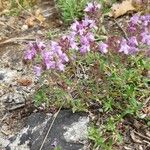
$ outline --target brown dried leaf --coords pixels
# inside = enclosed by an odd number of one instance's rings
[[[29,27],[33,27],[35,24],[34,19],[35,21],[35,17],[31,16],[32,17],[27,18],[25,22],[28,26]]]
[[[32,80],[30,79],[20,79],[17,81],[19,85],[24,86],[28,86],[32,84]]]
[[[127,0],[123,1],[123,2],[119,4],[117,3],[113,4],[112,8],[110,9],[112,10],[110,16],[114,17],[115,18],[116,18],[125,14],[129,11],[135,11],[136,10],[134,6],[132,4],[132,0]]]

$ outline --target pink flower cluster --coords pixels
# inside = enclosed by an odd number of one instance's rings
[[[137,37],[133,36],[131,37],[127,40],[123,38],[120,43],[120,47],[119,52],[122,52],[127,55],[132,54],[136,54],[134,53],[138,52],[138,48],[136,47],[138,47],[138,43],[136,38]]]
[[[90,18],[87,14],[84,19],[82,21],[78,21],[76,20],[71,26],[71,30],[69,35],[65,35],[60,38],[58,42],[52,41],[51,40],[50,44],[45,44],[44,42],[40,41],[30,42],[27,46],[25,53],[25,59],[34,61],[34,59],[38,63],[34,66],[34,70],[37,76],[40,76],[43,70],[55,69],[56,70],[64,71],[66,62],[69,62],[69,58],[67,54],[69,50],[73,50],[78,51],[82,54],[84,54],[88,52],[92,49],[92,44],[98,45],[94,48],[99,48],[100,53],[107,53],[107,47],[108,47],[105,43],[101,42],[100,44],[96,43],[94,33],[97,28],[95,20],[90,19]],[[95,2],[91,3],[89,3],[85,9],[85,12],[96,13],[96,11],[100,9],[100,5]]]
[[[70,57],[70,50],[74,52],[75,56],[77,52],[78,52],[83,55],[91,51],[98,51],[102,54],[106,54],[111,47],[111,46],[101,41],[100,42],[96,40],[95,33],[98,29],[97,24],[97,17],[93,18],[94,14],[97,14],[97,11],[99,11],[101,7],[101,5],[95,2],[91,2],[93,3],[88,3],[87,6],[84,11],[86,12],[84,19],[80,21],[76,21],[71,25],[70,30],[71,30],[69,34],[67,35],[62,36],[57,42],[55,41],[50,41],[50,44],[46,44],[43,42],[38,40],[34,42],[30,42],[27,46],[25,53],[25,59],[30,60],[37,62],[34,68],[35,71],[37,76],[40,76],[43,71],[43,70],[56,69],[54,70],[64,71],[66,63],[68,63],[71,59],[75,60]],[[148,15],[140,16],[139,14],[135,14],[131,19],[129,23],[129,27],[130,33],[129,37],[127,39],[123,38],[119,41],[119,47],[118,51],[123,53],[127,55],[131,55],[137,53],[139,50],[139,46],[141,43],[147,46],[150,46],[150,15]]]
[[[122,52],[127,55],[132,54],[134,54],[140,50],[139,47],[140,46],[142,45],[148,49],[149,52],[150,50],[150,15],[141,15],[137,13],[138,14],[133,15],[133,17],[131,17],[128,28],[129,34],[128,40],[123,38],[120,43],[120,48],[119,52]]]
[[[96,29],[97,28],[94,20],[90,20],[87,15],[85,18],[85,19],[79,22],[80,21],[75,21],[71,26],[71,38],[67,38],[72,40],[70,41],[71,45],[74,45],[75,41],[78,41],[78,44],[75,45],[79,45],[75,49],[78,50],[83,54],[84,54],[90,51],[91,47],[91,43],[95,41],[94,33],[93,33],[92,29]]]
[[[51,41],[51,44],[47,45],[43,42],[34,41],[36,42],[29,43],[26,50],[25,55],[25,59],[30,60],[34,60],[38,62],[34,67],[34,70],[37,76],[40,76],[42,72],[43,69],[54,69],[62,71],[64,71],[65,63],[69,61],[69,59],[66,53],[63,52],[61,47],[58,42]]]
[[[95,12],[101,8],[101,5],[99,4],[95,1],[94,2],[88,3],[86,8],[83,10],[86,12],[94,13]]]

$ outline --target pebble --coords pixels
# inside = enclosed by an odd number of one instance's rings
[[[28,25],[23,25],[21,28],[22,31],[24,31],[28,30]]]
[[[43,33],[40,29],[39,31],[38,29],[37,34],[42,35]]]

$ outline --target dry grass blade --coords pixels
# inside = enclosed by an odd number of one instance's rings
[[[40,148],[39,149],[39,150],[43,150],[42,149],[47,138],[50,132],[55,121],[63,105],[64,104],[62,104],[57,112],[54,114],[52,122],[49,127],[49,128],[45,137]]]
[[[0,25],[5,26],[7,26],[13,29],[14,30],[15,30],[17,29],[5,22],[6,23],[4,23],[0,21]]]
[[[133,132],[140,137],[145,139],[149,141],[150,143],[150,138],[149,137],[142,134],[138,132],[134,131]]]
[[[135,143],[139,143],[142,144],[142,141],[136,138],[134,131],[131,131],[130,135],[132,139]]]
[[[126,32],[125,31],[117,21],[118,20],[114,19],[115,24],[120,28],[123,33],[125,38],[128,39],[128,36]]]
[[[27,36],[25,37],[17,37],[8,39],[0,43],[0,45],[6,44],[9,43],[14,43],[20,41],[26,41],[35,40],[35,38]]]

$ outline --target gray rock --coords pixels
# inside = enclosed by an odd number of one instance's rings
[[[80,141],[81,142],[85,141],[88,137],[86,136],[88,135],[87,131],[87,127],[89,122],[89,118],[87,117],[80,117],[77,122],[72,123],[70,126],[66,126],[63,128],[67,130],[64,134],[64,138],[65,138],[67,142],[73,142],[75,143]]]
[[[15,92],[14,93],[12,92],[10,93],[9,93],[3,96],[2,98],[5,103],[7,103],[16,104],[14,105],[25,103],[25,99],[23,95],[21,94],[19,94]],[[0,99],[1,101],[1,97]]]
[[[3,80],[5,77],[3,73],[1,73],[0,76],[0,80]]]
[[[14,79],[15,79],[17,72],[9,69],[0,69],[0,74],[3,75],[4,79],[3,77],[2,82],[9,83]],[[1,83],[1,79],[0,81]]]
[[[83,148],[85,144],[86,142],[87,144],[87,128],[89,120],[89,119],[85,113],[73,113],[69,110],[61,110],[55,121],[47,138],[45,142],[42,150],[50,150],[54,149],[54,145],[60,146],[62,150],[79,150],[83,149],[87,150],[87,148]],[[43,141],[53,119],[52,115],[47,115],[43,113],[34,113],[30,116],[29,116],[25,122],[25,126],[20,132],[18,135],[10,139],[9,140],[9,144],[4,148],[7,150],[39,150],[40,147]]]

